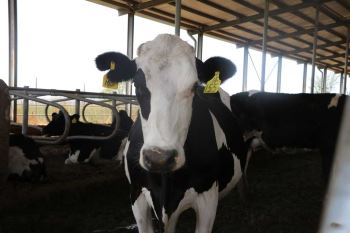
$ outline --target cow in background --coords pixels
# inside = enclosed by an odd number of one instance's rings
[[[15,180],[33,182],[44,181],[47,177],[46,169],[43,157],[39,149],[39,147],[34,140],[21,134],[11,134],[9,138],[9,142],[8,170],[9,174],[8,176],[8,180]]]
[[[237,116],[244,133],[245,140],[251,142],[252,148],[262,147],[270,151],[274,151],[281,148],[298,148],[319,149],[322,155],[324,178],[328,178],[332,164],[334,152],[346,97],[344,95],[332,94],[290,94],[259,92],[243,92],[232,95],[230,99],[232,111]]]
[[[124,152],[124,161],[126,175],[130,184],[132,210],[140,233],[153,232],[152,212],[158,220],[160,232],[174,233],[179,215],[186,209],[193,208],[197,216],[196,233],[211,232],[215,218],[218,200],[237,184],[241,177],[247,151],[241,132],[228,106],[224,104],[216,94],[204,94],[204,87],[198,84],[198,77],[213,77],[214,73],[205,73],[196,62],[194,51],[192,47],[178,37],[170,35],[159,35],[152,41],[145,43],[138,48],[138,56],[135,60],[131,60],[123,54],[110,52],[99,55],[95,60],[99,70],[109,70],[106,77],[112,82],[117,82],[129,80],[134,80],[136,96],[140,106],[140,113],[130,132]],[[235,71],[235,66],[230,62],[230,74],[225,73],[220,67],[216,67],[215,71],[219,71],[221,76],[231,76]],[[110,63],[116,64],[117,69],[110,69]]]
[[[115,135],[109,139],[71,139],[67,140],[70,150],[68,157],[65,162],[66,164],[85,163],[89,162],[93,158],[111,159],[116,158],[120,147],[124,138],[127,137],[129,131],[133,123],[133,121],[124,110],[119,110],[119,121],[120,119],[119,127]],[[76,114],[70,116],[71,124],[71,128],[68,135],[101,136],[108,136],[113,132],[115,125],[113,121],[111,126],[108,126],[90,123],[84,123],[79,121],[80,115]],[[65,119],[63,113],[59,112],[60,113],[53,113],[51,122],[46,126],[43,129],[44,134],[52,136],[55,135],[59,135],[63,133],[65,125]]]

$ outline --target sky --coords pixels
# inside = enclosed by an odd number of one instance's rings
[[[103,73],[97,70],[94,63],[94,59],[98,54],[108,51],[118,51],[126,54],[127,42],[127,16],[118,16],[117,10],[95,4],[85,0],[17,0],[18,10],[18,86],[72,90],[78,89],[88,91],[99,92],[104,91],[102,84]],[[242,91],[243,63],[243,48],[237,48],[234,44],[221,41],[205,36],[203,43],[203,61],[212,56],[220,56],[225,57],[233,61],[237,67],[237,72],[235,76],[226,82],[222,86],[230,95]],[[134,51],[135,57],[137,47],[142,43],[151,40],[161,33],[174,33],[174,27],[135,16]],[[295,61],[284,58],[282,68],[282,78],[281,91],[288,93],[298,93],[302,91],[302,84],[303,64],[298,65]],[[7,0],[0,0],[0,78],[7,82],[8,78],[8,23]],[[260,90],[261,52],[249,49],[248,76],[248,90]],[[277,77],[277,57],[272,57],[267,54],[266,83],[265,90],[275,92]],[[181,38],[194,47],[194,43],[185,30],[181,30]],[[311,66],[308,66],[308,91],[310,88]],[[337,92],[339,88],[338,83],[331,92]],[[316,76],[320,76],[320,72],[316,70]]]

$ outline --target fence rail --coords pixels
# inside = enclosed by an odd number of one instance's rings
[[[31,136],[39,143],[44,144],[56,144],[68,139],[88,139],[103,140],[108,139],[114,136],[118,129],[119,123],[119,117],[117,109],[117,106],[124,105],[138,105],[135,96],[127,95],[102,93],[86,92],[82,92],[79,90],[73,91],[49,89],[41,89],[25,87],[24,88],[14,87],[10,87],[9,94],[10,94],[12,103],[23,99],[22,110],[22,133],[26,135],[27,134],[29,119],[28,120],[29,112],[29,101],[40,103],[45,105],[45,110],[44,115],[49,122],[48,110],[49,106],[52,106],[59,109],[63,114],[65,118],[65,126],[64,133],[58,137]],[[81,114],[84,121],[87,121],[85,113],[88,105],[96,105],[108,109],[112,112],[112,119],[116,122],[116,126],[111,134],[107,136],[86,136],[82,135],[76,136],[68,136],[70,127],[70,118],[67,109],[60,103],[73,100],[74,104],[75,113]],[[47,100],[48,96],[55,97],[60,97],[59,99]],[[80,102],[86,102],[81,112]]]

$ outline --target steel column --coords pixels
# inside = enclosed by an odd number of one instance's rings
[[[349,28],[348,26],[347,31],[346,46],[344,66],[344,82],[343,89],[344,87],[343,93],[346,94],[347,84],[348,68],[348,62],[349,50],[350,30],[350,26]]]
[[[281,91],[281,82],[282,66],[282,55],[279,55],[278,58],[278,64],[277,79],[277,93],[280,93]]]
[[[18,66],[17,57],[17,37],[18,33],[17,28],[17,0],[8,0],[8,16],[9,32],[8,37],[9,35],[9,73],[8,86],[11,87],[17,87],[17,64]],[[17,102],[15,99],[11,107],[12,116],[12,120],[17,123]]]
[[[324,68],[324,69],[322,81],[322,93],[326,93],[327,87],[326,88],[327,76],[327,67]]]
[[[313,48],[312,65],[311,82],[311,93],[314,93],[314,89],[315,75],[315,68],[317,44],[318,27],[319,21],[319,3],[316,7],[315,22],[314,35]]]
[[[302,92],[305,93],[306,93],[306,89],[307,77],[307,62],[304,63],[303,74],[303,81]]]
[[[28,121],[29,117],[28,119],[29,111],[29,100],[27,99],[23,99],[23,109],[22,126],[22,133],[23,135],[27,135],[28,127]],[[27,89],[30,87],[28,86],[24,86],[25,89]],[[26,91],[23,93],[27,95],[27,92]]]
[[[203,33],[201,32],[199,33],[198,34],[198,38],[197,53],[197,57],[198,59],[202,60],[203,46]]]
[[[342,94],[343,93],[343,89],[344,77],[344,72],[341,72],[340,77],[340,87],[339,94]]]
[[[264,28],[263,35],[262,54],[262,60],[261,79],[261,91],[263,91],[265,90],[265,86],[266,60],[267,43],[268,25],[269,7],[269,0],[265,0],[264,19]]]
[[[243,67],[243,76],[242,87],[242,91],[247,91],[247,85],[248,69],[248,58],[249,48],[248,46],[244,46],[244,50]]]
[[[134,13],[129,13],[128,15],[128,19],[127,38],[127,54],[130,59],[133,59],[134,35]],[[132,95],[132,84],[129,80],[125,85],[126,85],[126,94],[128,95]],[[130,117],[132,113],[132,106],[131,104],[127,104],[126,106],[125,104],[125,109],[129,114]]]
[[[175,22],[175,35],[180,36],[180,31],[181,15],[181,0],[176,0],[175,3],[176,1],[176,5]]]
[[[77,98],[75,101],[75,114],[81,115],[80,114],[80,102]],[[80,89],[76,89],[77,94],[75,95],[79,95]]]

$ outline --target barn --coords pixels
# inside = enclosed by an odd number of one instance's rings
[[[0,191],[0,232],[89,232],[93,233],[122,232],[231,232],[350,232],[350,194],[347,180],[349,176],[350,104],[348,96],[350,25],[350,3],[346,0],[110,0],[49,1],[35,0],[31,2],[8,0],[3,2],[0,20],[8,39],[0,44],[10,52],[0,68]]]

